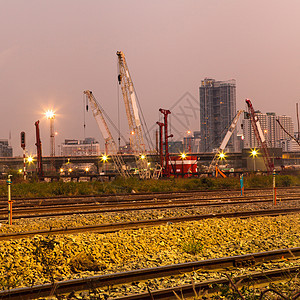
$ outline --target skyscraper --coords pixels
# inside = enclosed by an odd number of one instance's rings
[[[227,130],[236,114],[236,81],[232,79],[227,81],[216,81],[213,79],[206,78],[201,81],[200,92],[200,129],[201,133],[200,152],[210,152],[219,147],[227,131]],[[227,145],[228,151],[234,151],[235,139],[236,134],[233,134]]]

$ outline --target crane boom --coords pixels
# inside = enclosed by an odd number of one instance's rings
[[[248,110],[253,130],[259,145],[260,149],[262,150],[264,162],[268,173],[270,173],[274,170],[274,165],[271,159],[268,149],[265,137],[261,128],[259,120],[255,112],[251,102],[249,99],[245,99],[246,103],[248,107]]]
[[[103,109],[97,101],[94,96],[92,92],[93,91],[85,90],[84,93],[88,99],[90,104],[91,104],[93,115],[97,123],[103,137],[105,141],[105,144],[110,152],[110,156],[111,155],[118,172],[119,172],[121,176],[125,177],[129,177],[129,175],[128,171],[124,168],[125,164],[122,157],[118,152],[117,146],[110,131],[103,114]]]
[[[146,151],[142,130],[142,128],[137,104],[137,100],[132,79],[129,72],[124,53],[121,51],[117,51],[119,71],[118,79],[121,89],[125,106],[126,113],[130,132],[130,142],[132,150],[136,158],[136,163],[139,170],[139,174],[141,178],[145,178],[150,176],[148,168],[148,161],[145,155]],[[139,159],[138,156],[144,157],[143,159]]]
[[[118,51],[117,54],[118,58],[119,72],[119,83],[121,86],[122,93],[125,105],[126,112],[130,131],[132,136],[132,148],[136,155],[145,154],[145,145],[142,132],[141,123],[138,110],[134,88],[133,84],[126,61],[124,53],[122,51]]]
[[[214,170],[217,164],[219,155],[223,152],[227,145],[231,137],[233,132],[235,129],[239,119],[240,115],[244,112],[243,110],[239,110],[233,120],[225,136],[222,141],[220,146],[209,167],[208,171],[211,172]]]

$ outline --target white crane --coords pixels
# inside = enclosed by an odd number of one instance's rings
[[[121,51],[117,51],[119,71],[118,79],[121,87],[124,102],[129,126],[130,134],[130,145],[133,152],[136,158],[136,161],[139,172],[140,178],[149,178],[150,174],[148,167],[148,161],[146,156],[146,152],[141,123],[137,103],[137,99],[134,88],[133,84],[125,58],[125,54]]]
[[[87,89],[84,93],[88,99],[90,104],[92,108],[93,115],[97,123],[103,137],[105,141],[105,145],[107,153],[105,154],[110,154],[113,160],[117,170],[120,174],[121,176],[125,177],[129,177],[129,174],[126,168],[126,166],[121,155],[118,153],[118,149],[116,144],[110,131],[103,114],[104,110],[103,109],[97,101],[94,96],[92,92],[88,90]]]
[[[216,167],[219,159],[226,147],[228,142],[231,137],[233,132],[235,129],[240,116],[244,111],[245,110],[239,110],[233,120],[225,136],[212,161],[208,169],[208,172],[212,172]]]

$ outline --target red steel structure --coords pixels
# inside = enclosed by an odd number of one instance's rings
[[[164,123],[158,122],[156,122],[159,127],[159,149],[160,161],[160,165],[162,168],[164,164],[163,147],[163,129]]]
[[[265,165],[268,173],[272,173],[274,169],[274,165],[270,156],[265,138],[260,125],[259,120],[255,113],[254,109],[250,100],[246,98],[246,103],[248,107],[248,110],[252,126],[253,129],[260,148],[262,152]]]
[[[164,141],[165,149],[165,165],[164,163],[165,168],[163,170],[163,174],[168,177],[170,176],[170,172],[169,161],[170,160],[169,155],[168,138],[173,137],[173,135],[168,135],[168,121],[167,119],[169,114],[171,114],[170,110],[162,109],[160,107],[159,111],[164,115],[164,127],[165,143]]]

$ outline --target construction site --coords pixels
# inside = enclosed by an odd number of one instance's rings
[[[234,176],[249,172],[257,172],[270,174],[274,171],[280,172],[298,168],[300,157],[299,153],[291,151],[286,151],[288,146],[293,143],[299,148],[299,140],[294,137],[293,128],[290,124],[288,117],[276,117],[274,113],[267,113],[268,122],[262,113],[254,109],[251,100],[245,99],[246,110],[236,110],[236,80],[222,81],[206,78],[202,81],[199,89],[200,99],[198,105],[200,130],[193,133],[186,127],[180,129],[170,122],[170,118],[175,112],[174,119],[179,119],[176,112],[178,101],[170,109],[158,108],[160,115],[159,120],[155,123],[156,128],[149,128],[144,117],[141,103],[138,98],[123,51],[117,51],[118,77],[118,83],[124,103],[129,132],[129,137],[124,137],[119,126],[114,123],[91,90],[83,91],[85,98],[85,113],[89,113],[90,108],[104,142],[104,150],[100,152],[99,144],[92,138],[87,138],[82,144],[75,140],[66,140],[66,144],[61,145],[61,155],[55,155],[55,134],[54,125],[55,113],[51,111],[46,112],[46,116],[50,123],[50,155],[43,158],[39,124],[39,120],[35,122],[36,134],[36,157],[27,157],[25,132],[21,132],[21,146],[23,150],[23,158],[7,158],[0,159],[0,165],[3,174],[10,169],[17,169],[25,178],[34,174],[41,180],[45,178],[78,177],[84,176],[92,178],[108,176],[112,178],[119,176],[126,178],[136,176],[141,179],[179,177],[222,176]],[[272,132],[276,129],[277,136],[280,136],[279,145]],[[155,141],[151,135],[151,131],[155,133]],[[238,133],[242,127],[243,135]],[[175,134],[179,135],[174,142]]]

